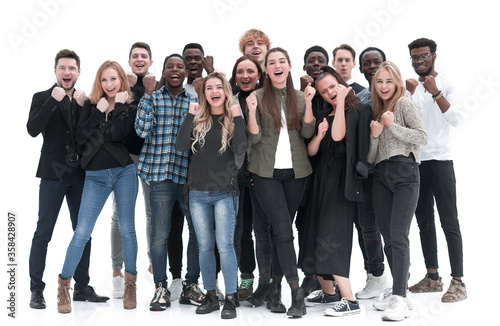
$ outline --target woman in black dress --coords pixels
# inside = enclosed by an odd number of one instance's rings
[[[362,201],[361,181],[367,174],[366,162],[368,135],[369,108],[361,104],[352,90],[335,70],[326,66],[316,80],[316,89],[332,108],[317,120],[317,132],[307,145],[308,156],[319,155],[310,195],[312,200],[308,210],[305,234],[302,245],[302,251],[299,258],[301,266],[305,274],[315,274],[319,276],[323,291],[319,303],[334,302],[332,295],[341,298],[335,292],[332,275],[338,285],[342,298],[330,309],[325,310],[326,315],[342,316],[360,313],[360,307],[353,295],[349,278],[350,260],[352,248],[353,223],[356,206],[355,201]],[[327,300],[328,295],[332,296]]]

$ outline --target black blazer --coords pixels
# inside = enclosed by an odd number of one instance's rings
[[[107,121],[105,114],[87,100],[84,105],[81,112],[76,135],[77,142],[84,146],[82,161],[82,167],[85,169],[97,153],[101,150],[107,150],[118,162],[121,167],[125,166],[132,162],[128,150],[124,144],[124,140],[132,129],[134,124],[137,108],[131,104],[115,103],[114,110],[109,113]],[[93,168],[101,169],[108,168],[109,162],[93,162]]]
[[[370,129],[369,127],[372,115],[372,111],[370,106],[365,104],[360,104],[356,110],[346,112],[346,174],[345,195],[348,200],[358,202],[363,202],[362,180],[368,178],[367,157],[370,141]]]
[[[69,105],[76,105],[78,115],[81,109],[74,99],[70,102],[69,97],[65,97],[61,102],[57,102],[51,95],[53,88],[57,85],[55,84],[50,89],[34,94],[31,105],[27,127],[28,133],[33,137],[37,137],[41,132],[43,137],[43,143],[38,168],[36,174],[37,177],[50,179],[61,179],[64,173],[78,165],[75,161],[76,154],[80,155],[82,150],[72,141],[75,131],[71,123],[71,117],[64,108],[64,104]],[[82,175],[85,172],[81,171]]]

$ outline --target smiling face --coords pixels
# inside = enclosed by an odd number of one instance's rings
[[[375,77],[375,88],[378,95],[383,101],[385,103],[389,101],[394,95],[396,90],[396,86],[394,82],[393,77],[387,69],[383,68],[383,69],[379,71]]]
[[[153,62],[150,57],[149,52],[144,48],[137,47],[132,50],[130,55],[129,64],[132,70],[132,72],[138,76],[145,76],[148,72],[149,68]]]
[[[415,48],[410,51],[410,56],[420,56],[423,54],[431,54],[428,58],[424,59],[425,58],[421,57],[416,61],[412,61],[412,65],[416,73],[420,76],[424,77],[434,72],[434,62],[437,54],[432,54],[429,45],[423,47]]]
[[[107,99],[114,98],[117,93],[120,92],[122,84],[117,71],[113,68],[112,69],[111,67],[104,70],[101,75],[101,86],[105,94]]]
[[[369,83],[371,85],[373,77],[375,73],[384,60],[380,52],[375,50],[373,50],[365,53],[361,59],[360,68],[361,73],[363,73],[366,79]]]
[[[286,87],[286,83],[291,69],[291,66],[286,56],[283,52],[278,51],[274,51],[268,55],[265,70],[267,75],[271,80],[274,87],[281,89]]]
[[[61,87],[67,91],[73,89],[76,82],[80,74],[80,69],[78,68],[76,60],[72,58],[60,58],[55,68],[54,72],[56,76],[57,86]]]
[[[327,75],[316,82],[316,88],[319,93],[325,101],[332,105],[335,109],[337,105],[337,93],[335,89],[335,87],[339,84],[336,78],[329,74]]]
[[[187,61],[188,77],[189,80],[193,80],[198,77],[201,77],[203,72],[203,66],[202,61],[204,56],[201,50],[196,48],[189,48],[184,51],[183,56],[186,61]]]
[[[252,61],[248,60],[244,60],[239,63],[236,70],[236,82],[242,91],[248,92],[254,90],[256,86],[257,80],[261,77],[258,69]]]
[[[164,69],[162,74],[165,79],[167,88],[172,89],[182,87],[184,80],[186,76],[186,67],[184,61],[179,57],[172,56],[166,61]]]
[[[317,51],[313,51],[307,56],[305,66],[304,64],[304,69],[308,75],[312,77],[315,81],[323,66],[327,65],[327,59],[325,55],[321,52]]]
[[[204,93],[207,100],[211,108],[211,111],[219,111],[224,108],[225,100],[226,98],[223,85],[223,81],[218,78],[209,78],[205,83]]]
[[[255,59],[261,64],[264,62],[266,53],[267,53],[267,46],[263,40],[259,38],[256,38],[249,40],[246,44],[244,48],[244,53],[242,54],[246,54],[251,56]]]

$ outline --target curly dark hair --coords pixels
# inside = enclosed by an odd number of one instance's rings
[[[429,46],[431,52],[434,53],[436,52],[437,46],[437,45],[433,40],[425,38],[420,38],[415,40],[408,45],[408,46],[410,53],[412,49],[428,46]]]

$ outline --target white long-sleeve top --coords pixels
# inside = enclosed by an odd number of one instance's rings
[[[413,94],[412,99],[415,103],[420,111],[422,120],[428,135],[428,140],[427,145],[422,145],[420,149],[420,155],[421,161],[434,160],[452,160],[453,154],[451,143],[451,129],[459,126],[464,121],[464,110],[460,102],[458,92],[453,84],[446,75],[439,73],[435,78],[437,88],[442,91],[443,95],[452,106],[443,114],[438,105],[432,98],[432,94],[426,91],[421,81]]]

